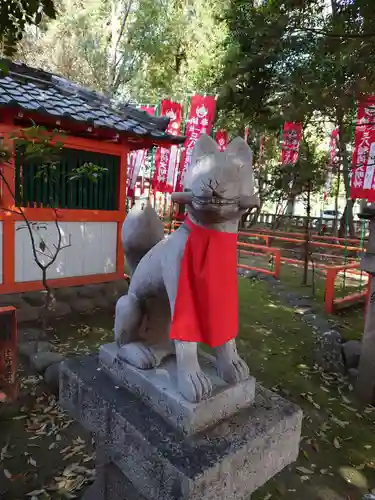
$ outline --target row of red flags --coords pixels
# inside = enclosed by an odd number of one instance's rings
[[[182,149],[177,146],[173,146],[168,148],[158,147],[155,153],[155,166],[151,184],[154,192],[170,193],[174,191],[183,191],[184,176],[190,165],[192,152],[197,141],[203,133],[211,134],[216,110],[216,99],[211,96],[204,96],[196,94],[191,99],[190,108],[184,134],[186,139]],[[355,131],[355,141],[352,159],[351,192],[351,198],[365,198],[371,202],[375,201],[375,95],[359,103]],[[303,131],[301,122],[284,122],[281,145],[281,162],[283,166],[297,164]],[[181,104],[172,101],[168,99],[164,99],[161,104],[160,115],[169,117],[170,121],[166,132],[171,135],[180,135],[182,131],[183,112]],[[128,191],[128,196],[132,196],[138,175],[146,159],[147,150],[138,150],[129,155],[128,179],[127,183]],[[327,170],[327,177],[324,189],[324,198],[326,198],[332,186],[334,170],[338,160],[337,154],[339,132],[337,128],[332,131],[330,141],[330,160]],[[218,130],[215,134],[215,139],[221,151],[225,150],[229,141],[227,130]],[[155,107],[142,106],[141,109],[147,112],[151,115],[155,115]],[[262,135],[260,142],[261,155],[264,150],[264,139]],[[249,131],[247,126],[244,133],[247,141]]]
[[[176,145],[168,148],[158,147],[155,152],[153,177],[150,181],[154,192],[170,193],[174,191],[183,191],[183,182],[185,173],[190,165],[192,152],[197,141],[203,133],[210,135],[212,130],[216,109],[216,98],[211,96],[193,95],[191,99],[189,114],[186,124],[185,133],[186,139],[181,151]],[[160,115],[169,117],[170,121],[166,132],[171,135],[181,135],[183,114],[181,104],[165,99],[161,102]],[[147,150],[139,150],[129,154],[128,169],[128,197],[133,195],[137,178],[147,156]],[[228,143],[228,136],[226,131],[218,130],[216,134],[216,140],[221,150],[225,149]],[[154,116],[156,111],[155,107],[148,107],[142,106],[141,109]]]
[[[211,134],[216,110],[216,99],[211,96],[194,95],[191,99],[191,104],[185,130],[186,140],[181,151],[176,145],[166,148],[162,147],[156,148],[154,170],[151,186],[154,192],[170,193],[174,191],[183,191],[184,176],[190,165],[192,152],[197,141],[203,133]],[[284,165],[297,163],[299,148],[302,137],[302,123],[286,122],[284,126],[281,163]],[[181,104],[165,99],[161,102],[160,115],[169,117],[170,121],[166,132],[171,135],[181,135],[183,115]],[[132,196],[139,173],[147,157],[147,150],[139,150],[129,154],[128,181],[128,196]],[[225,150],[228,145],[229,139],[227,130],[218,130],[215,134],[215,139],[221,151]],[[156,112],[156,107],[142,106],[141,109],[153,116]],[[264,139],[262,135],[260,148],[262,154],[264,147]],[[245,140],[248,141],[249,127],[245,128]]]

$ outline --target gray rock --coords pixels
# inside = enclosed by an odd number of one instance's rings
[[[26,304],[19,294],[0,294],[0,305],[1,307],[6,306],[13,306],[17,308],[25,307],[27,305]]]
[[[96,308],[102,309],[104,310],[114,306],[112,302],[107,299],[105,295],[101,294],[98,294],[97,296],[92,299],[93,306]]]
[[[44,373],[47,368],[51,365],[63,361],[64,357],[60,354],[55,352],[40,352],[33,355],[30,359],[30,361],[34,369],[39,373]]]
[[[47,338],[46,334],[43,330],[34,328],[26,328],[24,327],[19,329],[18,335],[20,343],[21,342],[25,342],[39,340],[43,340]]]
[[[93,309],[93,302],[86,298],[77,298],[71,303],[71,307],[72,311],[80,313],[84,313],[91,312]]]
[[[60,372],[61,362],[57,362],[59,363],[50,364],[52,365],[48,366],[44,374],[44,380],[49,389],[55,394],[59,394],[59,384]]]
[[[39,306],[39,307],[44,305],[45,301],[46,292],[44,291],[39,291],[35,292],[27,292],[22,295],[23,300],[28,304],[32,306]]]
[[[104,292],[105,288],[105,284],[91,284],[83,286],[82,286],[78,288],[78,296],[86,298],[91,299],[96,297]]]
[[[54,290],[55,296],[58,300],[70,302],[77,298],[78,294],[78,287],[61,287],[63,288],[58,288]]]
[[[18,349],[20,355],[24,356],[29,358],[33,356],[34,354],[42,352],[50,352],[54,351],[54,347],[51,343],[44,341],[29,341],[27,342],[23,342],[19,344]]]
[[[318,331],[315,335],[314,357],[317,364],[325,370],[329,372],[345,373],[344,361],[342,353],[342,338],[339,332],[335,330],[330,330],[322,334]]]
[[[33,322],[37,321],[40,317],[41,312],[43,308],[44,307],[35,307],[27,305],[26,305],[21,308],[22,309],[17,309],[17,322],[20,323]]]

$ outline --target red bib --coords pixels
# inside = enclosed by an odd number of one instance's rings
[[[237,264],[237,234],[218,231],[204,228],[194,224],[187,218],[185,222],[189,227],[190,231],[182,260],[176,300],[170,333],[171,339],[183,341],[204,343],[211,347],[217,347],[236,337],[238,332],[238,287]]]

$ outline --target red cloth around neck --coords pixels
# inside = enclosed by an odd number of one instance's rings
[[[171,339],[183,341],[204,343],[211,347],[217,347],[236,337],[238,330],[238,287],[237,264],[237,234],[218,231],[201,227],[192,223],[188,217],[185,222],[189,227],[190,232],[182,260],[175,305],[170,334]]]

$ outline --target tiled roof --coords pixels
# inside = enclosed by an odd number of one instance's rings
[[[169,122],[169,118],[161,117],[152,117],[146,112],[138,109],[128,104],[115,104],[108,96],[89,90],[59,76],[37,69],[31,68],[24,64],[6,61],[8,69],[2,76],[0,73],[0,106],[14,107],[62,119],[69,119],[95,127],[102,127],[107,129],[157,141],[163,140],[176,144],[183,143],[183,138],[167,135],[165,131]]]

